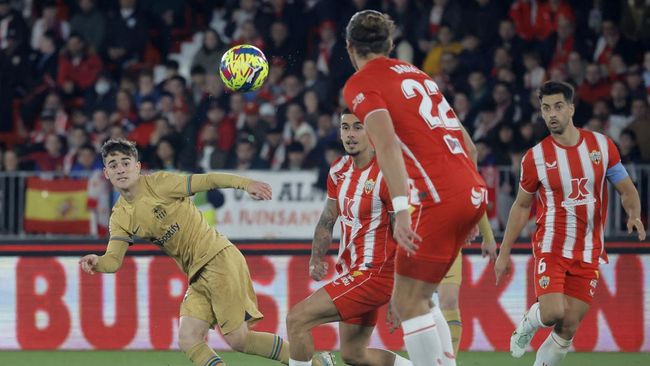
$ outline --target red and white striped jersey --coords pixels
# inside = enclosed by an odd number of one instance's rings
[[[599,133],[579,129],[581,140],[574,146],[568,147],[560,145],[550,136],[526,152],[522,160],[521,179],[520,186],[524,191],[536,195],[537,205],[536,220],[537,228],[532,240],[533,250],[536,255],[543,253],[551,253],[570,259],[579,259],[587,263],[597,265],[600,258],[607,261],[604,249],[604,226],[607,210],[607,187],[605,183],[607,170],[620,162],[620,155],[612,140]]]
[[[421,203],[437,202],[457,195],[477,186],[486,186],[466,151],[463,140],[462,125],[435,82],[425,73],[412,65],[400,60],[383,57],[377,57],[367,62],[364,66],[348,79],[343,90],[343,96],[348,108],[365,124],[367,116],[379,111],[387,111],[391,117],[396,136],[401,146],[408,176],[412,180],[412,184],[420,193]]]
[[[396,249],[396,243],[391,234],[389,213],[392,209],[391,199],[378,164],[374,157],[367,166],[359,168],[355,167],[351,156],[344,156],[335,161],[330,168],[327,184],[328,188],[328,199],[336,200],[341,228],[341,235],[337,265],[337,272],[343,274],[353,269],[364,270],[368,269],[393,271],[394,258]]]

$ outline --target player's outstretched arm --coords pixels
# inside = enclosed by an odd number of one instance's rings
[[[640,218],[640,214],[641,208],[639,195],[637,190],[629,176],[616,183],[615,188],[621,196],[621,203],[628,216],[627,226],[628,232],[630,234],[636,229],[638,238],[641,241],[645,240],[646,235],[644,226],[642,221]]]
[[[109,242],[105,255],[99,256],[92,254],[82,257],[79,262],[82,270],[89,274],[94,274],[95,272],[110,273],[115,273],[122,265],[124,256],[129,247],[128,243],[120,241],[113,240]]]
[[[390,195],[393,201],[393,207],[395,211],[395,222],[393,235],[400,246],[408,252],[413,254],[418,248],[416,241],[422,240],[411,228],[411,217],[408,208],[408,177],[400,145],[399,145],[390,115],[386,110],[379,109],[367,115],[365,119],[366,130],[375,147],[377,161],[386,180]]]
[[[336,206],[336,200],[331,199],[327,199],[325,206],[322,212],[318,223],[315,229],[309,268],[311,278],[317,281],[322,280],[327,274],[328,268],[328,264],[323,260],[332,242],[332,231],[338,216]]]
[[[520,188],[519,189],[516,199],[511,208],[499,254],[495,264],[495,272],[497,285],[503,275],[509,272],[510,264],[510,253],[512,246],[527,223],[530,214],[530,210],[532,205],[533,195]]]
[[[270,185],[266,183],[257,181],[238,175],[226,173],[208,173],[204,174],[195,174],[190,177],[190,191],[193,193],[214,189],[231,188],[246,190],[252,198],[260,200],[270,200],[272,197],[272,190]]]

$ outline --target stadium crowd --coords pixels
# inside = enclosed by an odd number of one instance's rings
[[[266,169],[277,170],[321,169],[322,185],[329,164],[342,153],[337,137],[338,115],[344,107],[339,91],[354,70],[346,53],[343,28],[353,13],[365,7],[389,13],[397,25],[394,55],[421,67],[436,80],[478,146],[480,165],[511,165],[515,178],[522,153],[546,134],[535,89],[547,80],[569,81],[577,90],[575,125],[608,134],[618,143],[624,163],[650,162],[650,1],[528,0],[505,1],[483,0],[271,0],[267,1],[247,0],[0,0],[0,171],[35,170],[70,174],[102,168],[97,149],[107,138],[121,136],[137,141],[145,168],[189,171]],[[250,43],[264,50],[271,66],[268,80],[260,91],[244,94],[227,93],[217,75],[221,56],[231,45]],[[188,72],[183,75],[173,55],[200,33],[202,45],[194,55]]]

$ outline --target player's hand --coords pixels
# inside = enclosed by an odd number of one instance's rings
[[[510,273],[511,266],[510,259],[510,253],[501,252],[498,256],[495,263],[494,268],[496,279],[496,285],[498,285],[501,280],[501,278]]]
[[[328,271],[328,263],[324,261],[314,259],[310,259],[309,270],[310,276],[313,280],[317,281],[321,281],[327,275]]]
[[[629,220],[628,218],[627,224],[628,234],[632,233],[634,229],[636,229],[638,238],[641,241],[645,240],[646,236],[646,234],[643,223],[640,218],[636,218],[634,219],[630,218]]]
[[[247,191],[252,198],[256,200],[272,200],[272,189],[270,185],[266,183],[258,181],[253,181],[247,186]]]
[[[393,236],[399,245],[410,254],[414,254],[419,249],[419,245],[415,243],[422,240],[420,236],[412,230],[411,220],[411,216],[408,210],[403,210],[396,213],[393,230]]]
[[[398,316],[395,312],[392,305],[392,302],[389,302],[388,307],[386,314],[386,322],[388,326],[388,329],[389,333],[393,333],[396,330],[401,326],[401,321]]]
[[[481,250],[483,259],[484,258],[488,255],[491,261],[496,261],[497,257],[497,249],[496,242],[493,237],[489,240],[485,238],[483,238],[483,240],[481,244]]]
[[[83,257],[79,260],[79,263],[83,271],[88,274],[95,274],[95,270],[94,269],[98,262],[99,257],[98,256],[94,254],[90,254]]]

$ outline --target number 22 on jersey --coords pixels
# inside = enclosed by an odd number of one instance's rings
[[[438,86],[432,80],[426,79],[422,82],[412,79],[404,79],[401,84],[402,91],[406,99],[413,99],[418,93],[422,98],[419,107],[419,113],[430,129],[441,128],[448,130],[460,130],[462,125],[451,109],[451,107],[439,90]],[[454,154],[461,154],[466,155],[461,143],[458,139],[449,134],[444,134],[443,139],[450,151]],[[433,96],[440,100],[437,103],[437,111],[436,115],[432,114],[434,103]]]

